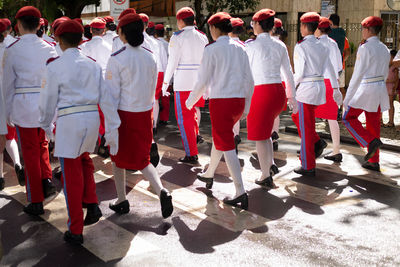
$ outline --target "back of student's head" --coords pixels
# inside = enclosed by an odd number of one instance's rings
[[[63,43],[66,44],[71,47],[78,47],[82,40],[82,35],[84,31],[84,29],[82,25],[76,21],[72,20],[68,20],[60,24],[57,28],[56,33],[55,31],[55,36],[62,40]]]
[[[340,18],[339,15],[335,14],[331,14],[329,18],[329,20],[331,20],[333,25],[338,26],[339,26],[340,22]]]
[[[0,19],[0,42],[1,44],[4,40],[5,36],[5,34],[7,30],[8,25],[7,24],[4,20]]]
[[[397,52],[398,51],[394,49],[390,51],[391,56],[394,57],[396,56]]]
[[[129,44],[130,45],[134,47],[140,46],[143,43],[144,39],[143,30],[144,32],[144,24],[139,15],[135,14],[129,14],[125,16],[124,16],[119,23],[119,27],[124,35],[125,35],[125,38]]]

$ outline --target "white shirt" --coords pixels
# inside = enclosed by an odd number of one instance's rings
[[[263,33],[258,35],[256,40],[247,43],[246,51],[248,55],[255,85],[282,83],[281,75],[284,77],[286,88],[286,94],[288,98],[295,97],[295,92],[294,79],[287,49],[283,42],[271,37],[268,33]]]
[[[48,36],[45,32],[42,37],[44,40],[50,43],[54,43],[56,41],[54,39],[49,36]]]
[[[304,81],[304,79],[319,77],[324,77],[324,74],[328,73],[330,77],[336,77],[335,71],[329,58],[329,51],[316,39],[314,35],[308,35],[303,38],[303,40],[297,43],[294,50],[294,64],[295,72],[294,77],[297,88],[296,95],[296,100],[303,103],[314,105],[321,105],[326,103],[326,90],[324,81]],[[338,82],[336,78],[330,80],[331,84],[333,88],[339,88]]]
[[[45,129],[49,128],[56,113],[56,110],[68,107],[78,106],[91,104],[94,105],[100,104],[100,107],[104,114],[107,133],[119,128],[120,120],[112,101],[110,93],[106,87],[102,74],[101,67],[93,60],[82,54],[80,50],[76,48],[70,48],[65,50],[62,56],[49,63],[47,67],[47,81],[45,89],[40,94],[40,126]],[[96,111],[84,112],[62,116],[57,118],[56,138],[54,155],[58,157],[75,158],[86,152],[93,152],[98,138],[99,120],[99,114],[97,110]]]
[[[169,45],[169,42],[164,39],[166,38],[162,37],[158,37],[157,39],[161,42],[167,54],[168,57],[169,55],[168,49]]]
[[[112,53],[114,53],[121,49],[124,45],[124,44],[119,37],[120,36],[117,36],[113,38],[112,49]]]
[[[18,39],[14,37],[9,34],[5,37],[4,42],[5,46],[7,47],[13,43]]]
[[[227,36],[220,36],[216,41],[205,48],[202,61],[199,68],[197,81],[186,103],[186,107],[190,108],[196,103],[208,88],[210,88],[209,99],[226,98],[246,98],[246,102],[245,113],[248,113],[254,88],[254,82],[250,68],[248,56],[243,45]]]
[[[130,112],[144,112],[152,109],[155,94],[157,77],[157,67],[156,60],[153,53],[142,47],[133,47],[127,43],[123,48],[115,53],[111,56],[107,66],[106,79],[107,86],[111,89],[114,105],[117,109]]]
[[[377,112],[379,105],[382,112],[388,110],[390,107],[388,94],[386,86],[386,81],[389,71],[390,53],[388,48],[375,36],[367,39],[366,43],[359,46],[357,53],[357,57],[352,77],[345,97],[344,105],[364,110],[370,112]],[[376,77],[382,77],[384,81],[367,83],[362,80]]]
[[[103,38],[106,42],[112,46],[113,44],[113,39],[118,36],[116,32],[114,31],[107,30],[103,37]]]
[[[327,35],[323,34],[325,35],[321,35],[318,39],[322,45],[324,45],[329,51],[329,58],[334,68],[336,74],[336,79],[339,79],[339,74],[341,70],[342,72],[343,66],[342,57],[336,41],[331,38]],[[329,78],[329,73],[325,72],[324,76],[325,78]]]
[[[144,37],[144,41],[142,45],[144,47],[152,51],[153,52],[156,59],[158,72],[165,72],[167,64],[168,59],[167,54],[162,46],[162,44],[157,40],[153,37],[149,35],[145,32],[143,32]]]
[[[2,135],[7,134],[6,111],[4,99],[4,94],[2,88],[2,86],[0,86],[0,135]],[[0,44],[0,62],[3,62],[3,57],[6,46],[4,42],[3,42],[1,43]],[[0,82],[2,78],[3,76],[3,68],[1,64],[0,69]]]
[[[25,34],[15,43],[6,49],[4,56],[3,87],[5,97],[7,117],[11,119],[11,122],[19,126],[29,128],[34,128],[39,127],[39,93],[15,94],[15,88],[30,88],[34,87],[43,89],[46,82],[46,63],[48,59],[58,56],[55,49],[35,34]]]
[[[112,46],[105,41],[101,36],[94,36],[91,40],[86,42],[81,45],[82,52],[86,55],[96,60],[96,61],[101,67],[104,75],[105,73],[106,67],[111,54],[112,48]]]
[[[58,42],[56,42],[55,46],[54,46],[58,56],[60,56],[64,53],[63,52]]]
[[[167,68],[164,77],[164,83],[168,84],[174,75],[174,91],[192,91],[196,82],[198,71],[202,59],[205,46],[208,44],[208,40],[205,34],[195,29],[195,26],[186,26],[181,30],[174,33],[170,40],[169,47],[169,55]]]

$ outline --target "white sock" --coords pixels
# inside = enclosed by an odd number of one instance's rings
[[[115,164],[116,163],[112,163],[114,176],[115,186],[117,193],[118,198],[116,202],[113,205],[118,204],[126,200],[126,173],[125,169],[118,168]]]
[[[331,136],[333,144],[333,155],[340,153],[340,129],[337,120],[328,120]]]
[[[200,126],[201,118],[201,111],[199,107],[195,107],[196,111],[197,120],[198,128]]]
[[[239,135],[240,131],[240,120],[238,120],[235,124],[233,128],[233,130],[234,136]]]
[[[3,164],[4,157],[4,153],[2,151],[0,154],[0,177],[3,177],[3,170],[4,172],[3,166],[4,162]]]
[[[6,142],[6,146],[5,146],[8,153],[12,159],[14,165],[18,165],[21,166],[20,161],[18,146],[18,145],[15,139],[11,139],[13,140],[7,140]]]
[[[209,178],[213,178],[217,167],[218,167],[220,161],[223,154],[223,152],[216,149],[214,144],[213,142],[210,158],[210,162],[206,172],[201,175],[202,177]]]
[[[236,192],[235,196],[233,197],[235,198],[245,193],[241,173],[241,168],[239,160],[237,155],[235,149],[231,150],[222,152],[224,153],[225,160],[232,178],[235,186]]]
[[[272,131],[273,132],[279,133],[280,119],[279,115],[275,118]]]
[[[153,128],[156,128],[157,126],[158,119],[159,115],[159,100],[155,100],[153,106]]]
[[[273,156],[273,149],[272,142],[271,138],[269,139],[260,141],[256,141],[256,148],[262,174],[259,180],[262,180],[270,176],[270,169],[272,165],[273,163],[274,165]]]
[[[147,167],[141,170],[142,173],[145,177],[150,183],[151,186],[158,196],[160,196],[161,189],[163,189],[164,188],[162,184],[159,176],[155,167],[151,164],[150,163]]]

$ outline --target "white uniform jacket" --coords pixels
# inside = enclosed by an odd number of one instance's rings
[[[198,71],[202,59],[205,46],[208,44],[208,40],[205,34],[199,31],[193,26],[186,26],[181,30],[174,33],[170,40],[169,47],[169,55],[167,69],[164,75],[164,83],[168,84],[174,75],[174,91],[192,91],[194,87],[196,79],[197,79]]]
[[[294,50],[294,64],[295,72],[294,76],[297,89],[296,94],[296,100],[300,102],[312,105],[321,105],[326,103],[326,92],[324,80],[324,74],[328,73],[331,78],[330,82],[333,88],[339,88],[338,82],[333,65],[329,59],[329,52],[317,39],[314,35],[308,35],[303,38],[303,40],[297,43]]]
[[[113,44],[113,39],[118,36],[116,32],[114,31],[107,30],[103,37],[103,38],[111,47]]]
[[[9,34],[5,37],[4,42],[5,46],[7,47],[13,43],[18,39],[14,37]]]
[[[50,43],[54,43],[56,41],[54,39],[49,36],[48,36],[45,32],[42,37],[44,40]]]
[[[167,54],[168,57],[169,55],[168,49],[169,45],[169,42],[164,39],[166,38],[162,37],[158,37],[157,39],[161,42]]]
[[[144,37],[144,41],[142,45],[145,48],[153,52],[154,55],[156,59],[157,67],[158,72],[165,72],[167,64],[168,59],[167,54],[162,46],[162,44],[157,40],[153,37],[149,35],[145,32],[143,32]]]
[[[209,99],[226,98],[246,98],[245,114],[249,112],[251,99],[254,89],[254,82],[249,63],[249,60],[243,45],[227,36],[221,36],[216,41],[205,48],[202,61],[198,73],[198,77],[192,92],[186,102],[186,107],[191,108],[197,102],[204,93],[207,88],[210,88]]]
[[[114,53],[120,50],[124,45],[124,44],[119,37],[120,36],[117,36],[113,38],[112,49],[112,53]]]
[[[119,128],[120,122],[118,115],[114,107],[110,93],[106,87],[100,66],[94,61],[81,53],[80,49],[72,48],[65,50],[62,56],[51,61],[47,67],[47,82],[45,87],[40,94],[40,125],[43,129],[47,129],[51,128],[52,121],[58,109],[58,117],[56,123],[56,138],[54,155],[58,157],[75,158],[86,152],[92,153],[95,149],[100,121],[97,106],[99,103],[105,117],[105,123],[106,133]],[[60,111],[70,108],[77,107],[83,107],[86,105],[93,105],[95,109],[90,111],[84,110],[74,113],[66,115],[62,115]]]
[[[339,79],[339,73],[342,71],[343,67],[342,57],[336,41],[331,38],[327,35],[323,34],[325,35],[321,35],[318,39],[322,45],[323,44],[328,50],[329,48],[329,58],[334,68],[336,74],[336,79]],[[324,77],[328,79],[330,79],[328,75],[330,74],[326,72],[325,71]]]
[[[4,99],[4,94],[2,88],[2,86],[0,86],[0,135],[8,134],[7,133],[6,111]],[[3,42],[1,43],[0,44],[0,62],[3,62],[3,57],[6,46],[4,42]],[[3,68],[1,64],[0,69],[0,82],[3,76]]]
[[[91,40],[86,42],[81,45],[82,52],[86,55],[96,60],[96,61],[101,67],[104,75],[108,61],[112,52],[112,46],[105,41],[101,36],[94,36]]]
[[[359,46],[357,53],[357,57],[352,77],[345,97],[344,105],[364,110],[370,112],[377,112],[379,105],[382,112],[388,110],[390,107],[388,94],[386,86],[386,81],[389,71],[390,53],[388,48],[376,37],[369,37],[365,43]]]
[[[26,34],[6,49],[4,55],[3,86],[3,90],[5,97],[7,118],[13,123],[21,127],[32,128],[40,127],[39,122],[39,92],[43,89],[46,82],[46,63],[48,59],[58,56],[55,49],[42,39],[35,34]],[[31,90],[37,92],[25,93],[20,93],[24,90]]]
[[[58,42],[56,42],[54,46],[58,56],[60,56],[64,53],[63,52]]]
[[[133,47],[127,43],[122,49],[111,55],[110,59],[107,66],[106,79],[106,84],[111,89],[114,105],[116,109],[131,112],[144,112],[152,109],[155,95],[157,76],[157,67],[156,60],[152,52],[149,51],[142,47]]]
[[[286,89],[286,96],[289,98],[295,97],[295,90],[294,79],[287,49],[283,42],[271,37],[268,33],[263,33],[258,35],[256,40],[247,43],[246,49],[249,59],[250,65],[253,75],[255,85],[282,83],[282,75],[284,78]]]

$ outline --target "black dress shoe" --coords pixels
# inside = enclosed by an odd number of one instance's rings
[[[159,164],[160,158],[158,151],[158,147],[156,143],[152,143],[150,153],[150,160],[151,164],[155,167]]]
[[[323,157],[328,160],[330,160],[338,163],[341,162],[342,162],[343,157],[341,153],[339,153],[334,155],[328,156]]]
[[[277,166],[273,164],[272,166],[271,164],[270,171],[270,176],[273,176],[279,173],[280,172]]]
[[[197,139],[196,142],[197,144],[201,144],[204,143],[204,139],[201,135],[197,135]]]
[[[238,135],[237,134],[234,138],[235,146],[236,154],[238,154],[238,146],[241,142],[241,137]]]
[[[169,192],[165,189],[162,189],[160,193],[160,201],[162,214],[163,218],[167,218],[172,214],[173,210],[172,197]]]
[[[240,207],[245,210],[249,209],[248,208],[248,197],[247,193],[245,193],[233,199],[225,198],[223,201],[224,203],[228,205],[235,206],[240,203]]]
[[[72,245],[79,245],[83,244],[83,236],[82,234],[78,235],[73,234],[69,231],[66,231],[64,234],[64,241]]]
[[[43,203],[41,202],[37,203],[31,203],[24,207],[23,210],[27,214],[36,216],[44,214]]]
[[[380,167],[379,163],[373,163],[366,161],[368,162],[364,162],[362,165],[363,168],[375,171],[380,172]]]
[[[110,209],[119,214],[124,214],[129,213],[130,209],[129,201],[127,200],[125,200],[117,204],[114,205],[110,203],[109,206]]]
[[[320,157],[323,152],[323,151],[327,146],[327,144],[325,140],[322,139],[318,140],[315,144],[314,148],[315,152],[315,158],[316,158]]]
[[[315,167],[314,169],[306,170],[301,167],[299,167],[293,171],[298,174],[300,174],[306,176],[310,176],[314,177],[315,175]]]
[[[102,157],[104,158],[108,158],[110,156],[109,151],[109,150],[108,146],[105,146],[106,141],[103,135],[101,138],[101,140],[98,150],[97,154]]]
[[[207,189],[211,189],[213,185],[213,178],[211,178],[203,177],[198,174],[197,175],[197,179],[201,181],[206,183],[206,187]]]
[[[47,198],[52,195],[56,193],[56,188],[50,179],[44,179],[42,180],[43,192],[44,198]]]
[[[279,145],[278,141],[276,140],[274,141],[273,141],[272,145],[273,143],[273,151],[278,151]]]
[[[270,176],[262,180],[257,180],[254,182],[258,185],[273,189],[277,187],[276,186],[273,181],[273,178]]]
[[[380,140],[380,139],[375,138],[369,143],[368,148],[368,152],[365,156],[364,159],[364,161],[367,161],[372,158],[377,151],[383,144]]]
[[[15,170],[18,180],[19,185],[21,186],[25,186],[25,177],[24,168],[20,165],[17,164],[14,166]]]
[[[3,177],[0,177],[0,191],[4,189],[5,185],[5,181]]]
[[[86,216],[84,220],[84,225],[90,225],[95,223],[98,222],[101,217],[102,217],[102,213],[97,203],[90,203],[92,204],[87,204],[87,212]]]
[[[279,137],[278,133],[274,131],[271,135],[271,139],[274,141],[279,139]]]
[[[196,165],[199,164],[198,160],[198,156],[196,155],[194,156],[186,156],[184,157],[179,159],[179,162],[190,164]]]

